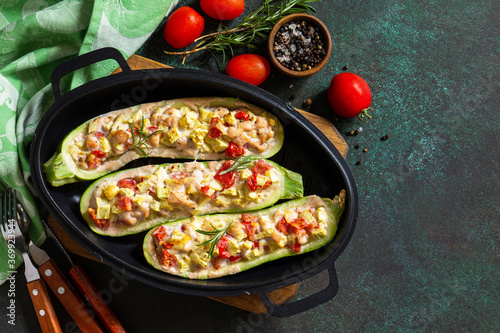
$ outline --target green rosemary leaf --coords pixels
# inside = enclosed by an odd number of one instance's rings
[[[253,48],[258,47],[259,42],[266,39],[276,22],[280,19],[290,14],[311,12],[316,10],[309,3],[318,2],[322,0],[264,0],[262,4],[253,12],[246,17],[235,27],[231,29],[220,24],[216,32],[207,34],[202,36],[197,39],[193,48],[187,51],[177,52],[164,52],[173,55],[183,55],[183,64],[189,55],[205,50],[213,52],[222,52],[227,49],[233,54],[233,47],[238,46],[243,46]],[[225,63],[225,54],[223,53],[223,63]]]
[[[227,169],[220,172],[219,174],[222,175],[229,172],[248,168],[253,162],[256,158],[252,155],[249,155],[244,157],[240,156],[234,160],[233,164]]]
[[[157,130],[150,134],[145,133],[144,130],[145,121],[143,116],[142,118],[140,130],[138,130],[138,138],[137,143],[135,137],[136,139],[135,132],[133,127],[129,122],[129,127],[131,132],[132,138],[132,143],[131,147],[138,150],[143,156],[143,157],[147,157],[147,153],[146,152],[143,148],[144,146],[149,152],[149,147],[146,141],[154,135],[158,133],[164,131],[162,130]]]
[[[202,246],[210,244],[209,253],[209,257],[211,258],[213,257],[213,253],[215,250],[215,248],[218,243],[226,233],[229,228],[232,224],[232,222],[230,222],[226,228],[220,229],[215,228],[211,222],[210,226],[215,230],[211,231],[206,231],[199,229],[195,230],[195,231],[204,235],[211,236],[215,236],[204,242],[197,245],[198,246]]]

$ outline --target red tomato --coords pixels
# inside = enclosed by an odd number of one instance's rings
[[[244,111],[240,111],[242,110],[238,111],[237,111],[234,116],[237,119],[244,120],[246,120],[244,121],[249,120],[249,114]]]
[[[223,236],[219,241],[217,244],[218,251],[219,255],[219,257],[224,258],[228,258],[232,255],[225,249],[227,248],[228,240],[226,236]]]
[[[220,119],[217,117],[213,117],[210,122],[208,136],[210,138],[216,138],[223,134],[222,133],[220,129],[216,127],[219,122],[220,124]]]
[[[245,6],[244,0],[201,0],[200,5],[203,11],[209,16],[215,19],[224,20],[230,20],[235,18],[241,15],[244,10]]]
[[[128,188],[133,190],[137,192],[138,190],[137,183],[134,179],[130,178],[123,178],[125,179],[121,179],[117,184],[118,187],[121,188]]]
[[[123,196],[120,196],[118,199],[116,206],[118,209],[126,211],[131,211],[133,206],[133,203],[131,198]]]
[[[192,8],[185,6],[179,8],[171,15],[166,23],[164,31],[164,37],[168,44],[175,48],[183,48],[194,42],[194,40],[201,36],[204,29],[204,18]]]
[[[167,267],[172,267],[177,264],[177,259],[175,255],[171,254],[167,249],[162,249],[162,264]]]
[[[239,147],[235,144],[232,142],[230,142],[229,146],[225,151],[226,156],[230,157],[231,158],[235,158],[245,154],[245,148],[243,147]]]
[[[263,189],[268,187],[273,183],[269,180],[264,183],[266,184],[259,185],[258,182],[258,178],[259,174],[255,173],[254,173],[248,178],[247,183],[249,188],[252,192],[258,190]]]
[[[366,113],[366,110],[370,107],[372,97],[370,89],[366,81],[356,74],[350,73],[341,73],[334,76],[328,88],[328,99],[331,107],[339,116],[347,118],[352,118],[360,114],[361,112]]]
[[[230,171],[225,173],[221,175],[220,173],[226,170],[231,166],[233,162],[229,160],[226,160],[224,164],[218,171],[214,176],[214,179],[218,181],[220,183],[224,185],[224,189],[227,189],[233,186],[235,182],[236,178],[235,173],[234,171]]]
[[[268,77],[270,73],[271,69],[269,62],[267,59],[259,55],[253,54],[245,54],[234,57],[228,63],[226,68],[226,72],[229,76],[246,82],[257,86],[264,82]]]

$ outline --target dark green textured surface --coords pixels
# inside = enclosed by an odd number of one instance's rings
[[[331,119],[342,134],[363,126],[363,130],[358,136],[344,136],[351,147],[347,159],[355,176],[359,192],[360,208],[355,235],[336,264],[340,286],[339,293],[334,299],[307,312],[285,319],[254,315],[204,298],[168,293],[130,280],[112,299],[111,305],[130,332],[155,332],[165,329],[172,332],[419,332],[500,332],[500,248],[498,111],[499,99],[499,2],[470,0],[438,1],[324,0],[315,4],[316,14],[330,29],[335,46],[328,66],[315,76],[303,79],[290,79],[276,72],[261,86],[297,107],[308,97],[314,101],[310,111]],[[337,120],[328,107],[326,93],[329,81],[347,65],[349,71],[361,75],[371,86],[375,111],[373,119],[365,124],[355,120]],[[138,54],[175,67],[181,67],[180,59],[163,54],[168,48],[163,39],[161,25]],[[106,288],[115,275],[105,266],[85,261],[83,265],[99,288]],[[326,272],[301,284],[298,297],[303,297],[325,288]],[[218,70],[212,61],[203,64],[195,57],[183,67]],[[256,8],[258,2],[247,0],[246,13]],[[199,9],[197,1],[180,1]],[[386,134],[390,134],[388,141],[379,140]],[[17,314],[31,319],[31,313]],[[359,159],[364,164],[354,165]]]

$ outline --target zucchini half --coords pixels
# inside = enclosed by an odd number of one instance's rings
[[[271,205],[281,199],[292,199],[302,197],[303,187],[301,175],[286,169],[269,160],[244,158],[244,159],[150,165],[118,172],[105,176],[91,184],[83,194],[80,201],[80,211],[92,230],[98,234],[110,236],[121,236],[138,233],[163,223],[196,215],[224,212],[235,212],[261,209]],[[230,167],[237,168],[233,172]],[[224,174],[225,169],[230,171]]]
[[[281,149],[284,138],[283,127],[275,116],[258,107],[236,98],[218,97],[204,97],[177,99],[143,104],[103,114],[87,121],[68,134],[62,142],[55,153],[43,166],[48,180],[54,187],[83,180],[92,180],[117,170],[131,161],[144,157],[180,158],[198,160],[216,160],[228,157],[253,155],[263,158],[271,157]]]
[[[290,201],[262,210],[250,213],[220,214],[197,216],[158,226],[147,233],[144,239],[143,248],[145,259],[155,268],[167,273],[191,279],[209,279],[234,274],[280,258],[301,254],[315,250],[330,242],[336,234],[339,221],[345,206],[345,189],[332,199],[321,198],[314,195]]]

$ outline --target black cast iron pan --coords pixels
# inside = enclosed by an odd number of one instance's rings
[[[55,102],[44,115],[38,126],[31,146],[30,159],[33,184],[42,202],[70,236],[109,266],[147,284],[170,291],[194,295],[218,297],[248,294],[258,294],[271,314],[278,317],[284,317],[304,311],[332,299],[338,291],[338,282],[334,263],[345,248],[353,233],[357,217],[358,201],[356,187],[351,173],[343,158],[326,136],[298,112],[280,99],[264,90],[224,75],[199,70],[177,69],[131,70],[120,52],[111,48],[104,48],[70,60],[58,66],[53,72],[52,81]],[[151,268],[143,258],[141,245],[144,234],[115,238],[99,236],[90,230],[80,214],[79,207],[80,196],[91,182],[71,184],[55,188],[46,181],[43,166],[56,150],[59,144],[69,132],[85,121],[97,115],[132,105],[166,99],[199,96],[225,96],[237,97],[268,110],[279,118],[285,129],[285,140],[282,150],[271,159],[291,170],[301,173],[304,180],[305,194],[314,194],[332,198],[343,188],[347,193],[346,207],[336,236],[331,243],[313,252],[298,256],[281,259],[235,275],[211,280],[190,280],[166,274]],[[302,300],[279,306],[273,304],[266,293],[303,280],[328,269],[330,282],[327,288]],[[111,58],[118,62],[123,72],[93,81],[61,95],[60,81],[66,75],[86,66]],[[155,163],[174,162],[166,159],[146,158],[131,162],[126,168]]]

